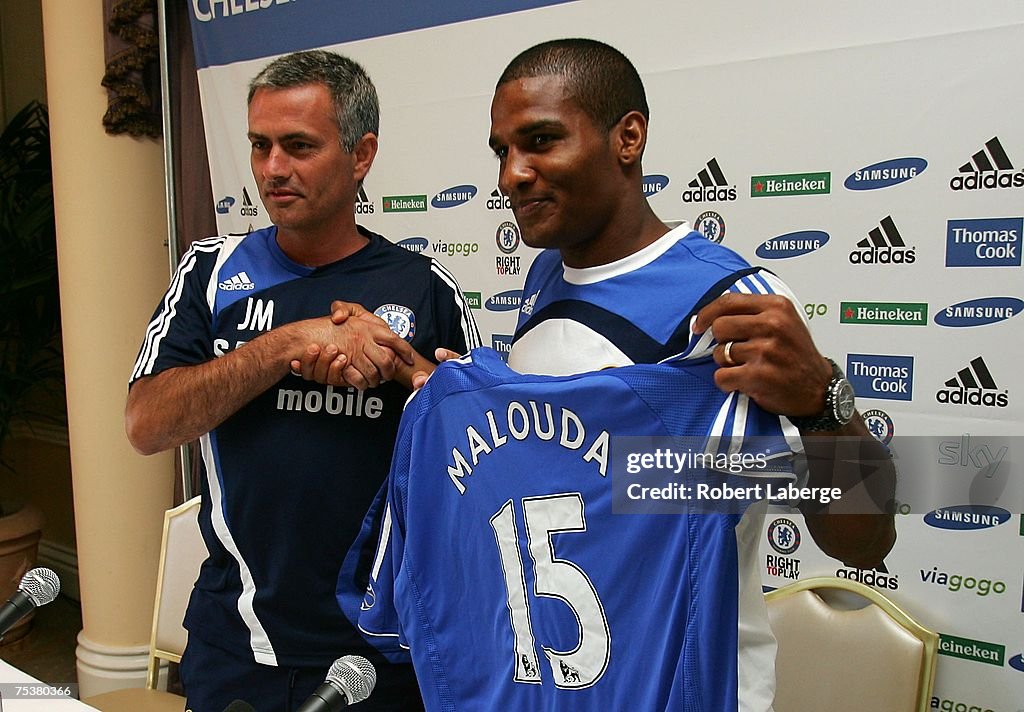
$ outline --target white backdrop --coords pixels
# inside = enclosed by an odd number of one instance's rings
[[[373,13],[348,0],[193,0],[193,24],[219,228],[236,233],[268,223],[249,169],[245,122],[246,83],[273,55],[314,46],[336,48],[364,64],[378,88],[382,106],[381,149],[357,209],[364,225],[410,247],[435,255],[456,273],[465,292],[478,295],[477,323],[495,348],[503,349],[514,327],[520,289],[534,252],[520,243],[512,215],[496,194],[496,162],[486,146],[492,85],[513,55],[538,41],[565,36],[595,37],[624,50],[644,76],[652,112],[650,141],[644,163],[652,206],[665,221],[686,220],[785,278],[804,302],[818,346],[844,366],[857,388],[859,406],[880,438],[891,439],[903,476],[897,545],[881,570],[865,577],[943,637],[933,708],[1009,712],[1024,710],[1024,520],[1020,498],[1006,495],[983,510],[974,494],[936,504],[914,484],[927,477],[944,489],[974,482],[1020,482],[1020,440],[1024,403],[1019,363],[1024,303],[1021,257],[1024,207],[1024,96],[1019,68],[1024,65],[1024,2],[863,2],[838,6],[787,0],[750,7],[745,3],[612,2],[494,2],[487,17],[470,2],[420,3],[414,10],[386,1]],[[783,586],[790,576],[857,575],[815,549],[798,517],[781,511],[766,521],[764,585]],[[766,194],[781,180],[825,191],[783,196]],[[703,173],[714,188],[695,191]]]

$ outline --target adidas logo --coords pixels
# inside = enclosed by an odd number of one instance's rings
[[[849,260],[852,264],[911,264],[915,262],[916,258],[915,248],[906,245],[890,215],[880,221],[880,225],[869,232],[868,236],[857,243],[857,249],[850,253]]]
[[[364,188],[361,184],[359,187],[354,209],[354,214],[373,214],[375,206],[368,198]]]
[[[714,156],[688,185],[688,189],[682,193],[681,198],[684,203],[712,201],[736,201],[737,193],[735,186],[730,186]]]
[[[510,198],[501,194],[499,190],[495,189],[490,194],[490,196],[486,204],[487,209],[492,210],[511,209]]]
[[[1007,391],[998,392],[996,383],[982,357],[980,356],[971,361],[968,367],[959,370],[956,376],[944,382],[944,388],[936,392],[936,399],[939,403],[950,404],[959,404],[1005,408],[1008,404],[1008,395]]]
[[[240,209],[240,214],[244,216],[256,216],[259,214],[259,210],[258,206],[254,205],[245,187],[243,185],[242,192],[242,205]]]
[[[1014,173],[1014,167],[997,136],[984,143],[984,148],[972,155],[971,160],[959,167],[959,175],[953,177],[950,182],[950,188],[954,191],[1024,187],[1024,170]]]
[[[244,270],[229,278],[223,281],[218,284],[219,289],[227,291],[247,291],[255,289],[255,285]]]

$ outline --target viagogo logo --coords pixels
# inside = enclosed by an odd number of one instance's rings
[[[952,592],[972,592],[981,597],[987,596],[991,593],[998,595],[1005,593],[1007,585],[1002,581],[994,581],[990,579],[945,572],[938,570],[938,566],[933,566],[931,570],[920,569],[922,582],[945,587]]]
[[[941,712],[993,712],[995,711],[991,708],[967,702],[962,702],[950,699],[946,699],[935,697],[931,697],[930,709],[937,710]]]
[[[432,250],[438,254],[452,256],[462,256],[466,257],[479,251],[479,244],[475,243],[452,243],[440,241],[431,243]]]

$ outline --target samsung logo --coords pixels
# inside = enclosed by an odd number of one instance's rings
[[[829,235],[825,232],[812,230],[789,233],[771,238],[760,245],[756,250],[756,255],[763,259],[785,259],[800,256],[818,250],[830,240]]]
[[[668,176],[657,174],[643,176],[642,180],[644,197],[649,197],[659,192],[669,185],[669,180]]]
[[[845,181],[844,185],[847,189],[858,191],[881,189],[911,180],[925,170],[927,163],[926,159],[914,157],[904,157],[874,164],[853,172]]]
[[[473,198],[476,194],[477,188],[471,185],[460,185],[445,190],[438,193],[431,201],[431,205],[436,208],[449,208],[464,204]]]
[[[421,253],[428,247],[428,239],[424,237],[411,237],[397,242],[398,246],[402,247],[411,252],[416,253]]]
[[[497,312],[518,310],[521,304],[522,298],[522,289],[510,290],[500,293],[494,295],[488,299],[485,305],[488,310]]]
[[[1012,668],[1020,672],[1024,672],[1024,655],[1018,654],[1008,659],[1008,665]]]
[[[218,214],[227,214],[235,202],[235,197],[227,196],[218,201],[215,209]]]
[[[1002,508],[985,505],[960,505],[935,510],[925,515],[924,520],[926,524],[935,528],[950,530],[977,530],[991,528],[1006,523],[1011,517],[1010,512]]]
[[[948,327],[970,327],[990,324],[1009,319],[1024,310],[1024,303],[1021,299],[1010,297],[990,297],[971,300],[952,305],[941,310],[935,315],[934,320],[936,324]]]

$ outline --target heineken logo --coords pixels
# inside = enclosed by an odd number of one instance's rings
[[[418,212],[427,211],[427,195],[408,195],[406,196],[386,196],[382,199],[384,212]]]
[[[944,634],[940,634],[939,654],[1002,667],[1004,663],[1005,653],[1005,646],[1003,645]]]
[[[851,302],[841,302],[840,315],[840,322],[846,324],[874,324],[920,326],[926,326],[928,319],[928,303]]]
[[[826,194],[830,193],[831,181],[831,172],[826,172],[771,175],[759,175],[751,177],[750,192],[751,197],[769,197]]]
[[[481,292],[473,292],[465,291],[464,295],[468,304],[471,309],[481,309],[482,305],[482,297]]]

